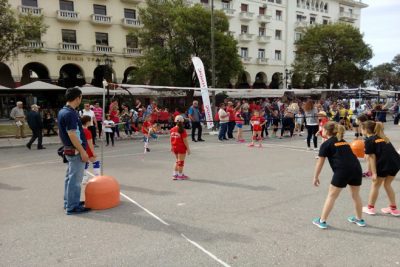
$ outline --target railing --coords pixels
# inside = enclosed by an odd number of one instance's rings
[[[123,2],[127,3],[131,3],[138,4],[142,2],[142,0],[120,0]]]
[[[340,12],[340,18],[342,19],[357,20],[359,16],[357,15],[359,14],[356,14],[348,12]]]
[[[234,16],[235,10],[233,9],[227,8],[223,8],[224,13],[228,16]]]
[[[137,56],[141,55],[141,49],[139,48],[124,48],[124,54],[128,56]]]
[[[44,42],[36,40],[30,40],[26,42],[28,43],[27,44],[25,48],[30,49],[39,49],[44,48]]]
[[[113,47],[102,45],[95,45],[94,48],[94,52],[107,53],[111,53],[113,48]]]
[[[261,35],[260,35],[257,37],[258,41],[258,42],[263,43],[269,43],[271,39],[271,36]]]
[[[298,28],[304,28],[308,26],[309,25],[307,21],[305,20],[301,20],[303,21],[296,21],[295,23],[295,27]]]
[[[258,18],[259,22],[270,22],[272,18],[272,16],[270,15],[263,14],[265,15],[258,15]]]
[[[92,21],[98,23],[107,24],[111,24],[111,16],[101,15],[96,14],[92,14]]]
[[[63,10],[58,10],[57,12],[57,16],[59,19],[68,20],[72,20],[74,21],[79,20],[79,14],[78,12]]]
[[[267,64],[268,60],[269,59],[264,57],[262,58],[258,58],[257,61],[258,64]]]
[[[244,41],[252,41],[253,39],[254,34],[244,33],[243,33],[239,35],[239,40]]]
[[[80,49],[80,44],[72,43],[68,43],[62,42],[64,43],[60,43],[60,49],[66,51],[79,51]]]
[[[136,19],[126,18],[123,19],[123,24],[130,27],[140,27],[141,25],[140,21]]]
[[[245,20],[251,20],[254,14],[255,13],[247,12],[242,12],[238,13],[240,14],[240,19]]]
[[[29,6],[19,6],[19,9],[20,13],[25,14],[31,14],[39,16],[42,14],[42,8],[35,7]]]
[[[250,63],[252,58],[250,57],[241,57],[243,63],[247,64]]]

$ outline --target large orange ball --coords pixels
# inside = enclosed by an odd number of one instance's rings
[[[112,208],[119,205],[120,201],[120,188],[119,184],[115,178],[110,176],[96,176],[89,180],[88,184],[86,185],[85,194],[85,206],[92,209],[99,210]]]
[[[364,141],[360,140],[354,140],[350,145],[353,152],[358,158],[364,158],[365,154],[365,146]]]

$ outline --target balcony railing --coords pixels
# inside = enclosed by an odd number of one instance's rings
[[[223,8],[223,10],[226,16],[229,17],[233,17],[235,13],[235,9],[227,8]]]
[[[22,50],[26,51],[39,50],[44,48],[45,47],[45,43],[39,40],[29,40],[25,43],[27,44],[23,47],[22,46]]]
[[[340,12],[339,19],[341,20],[350,21],[354,21],[358,19],[360,15],[348,12]]]
[[[129,3],[134,4],[138,4],[144,1],[142,0],[121,0],[121,2]]]
[[[254,34],[244,33],[243,33],[239,35],[239,40],[241,41],[248,42],[253,40],[253,38]]]
[[[258,58],[257,60],[257,63],[260,64],[264,65],[268,63],[268,58],[264,58],[266,57],[262,58]]]
[[[57,13],[57,17],[59,20],[68,21],[76,22],[79,21],[79,14],[78,12],[63,10],[58,10]]]
[[[59,44],[59,51],[62,53],[79,53],[80,49],[80,44],[74,43],[67,43],[63,42]]]
[[[241,12],[239,13],[240,15],[240,19],[243,20],[252,20],[254,13],[248,12]]]
[[[141,54],[141,49],[139,48],[124,48],[124,55],[128,57],[133,57],[142,55]]]
[[[110,24],[111,26],[111,16],[101,15],[96,14],[92,14],[92,22],[102,24]]]
[[[112,51],[113,47],[104,45],[94,45],[94,52],[97,53],[112,53]]]
[[[38,16],[42,15],[42,8],[35,7],[29,6],[19,6],[19,9],[20,13],[25,14],[30,14]]]
[[[258,21],[261,23],[267,23],[271,22],[272,16],[270,15],[263,14],[265,15],[258,15]]]
[[[257,38],[257,41],[260,43],[269,43],[271,39],[271,36],[261,35],[260,34]]]
[[[295,24],[295,28],[304,28],[308,27],[309,23],[308,25],[308,21],[304,20],[300,21],[296,21]]]
[[[251,57],[244,57],[242,56],[241,58],[243,63],[246,64],[250,64],[252,59]]]
[[[123,20],[122,18],[123,25],[127,27],[134,28],[141,27],[141,24],[139,20],[135,19],[128,18],[124,18]]]

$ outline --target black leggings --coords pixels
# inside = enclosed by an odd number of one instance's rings
[[[317,148],[317,137],[316,135],[319,129],[319,126],[317,125],[307,125],[307,146],[310,147],[311,139],[312,137],[313,139],[314,148]]]
[[[109,141],[111,138],[111,142],[113,146],[114,144],[114,132],[106,132],[106,141],[107,145],[109,145]]]

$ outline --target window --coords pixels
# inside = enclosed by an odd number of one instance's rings
[[[101,33],[97,32],[95,33],[96,41],[96,45],[99,45],[108,46],[109,42],[108,44],[108,33]]]
[[[62,29],[62,42],[65,43],[71,43],[75,44],[77,43],[76,36],[76,31],[74,30]]]
[[[303,20],[303,16],[298,14],[297,14],[296,18],[297,22],[301,22]]]
[[[22,4],[23,6],[38,7],[37,0],[22,0]]]
[[[278,10],[276,10],[276,20],[282,20],[282,11]]]
[[[275,0],[276,4],[282,4],[282,0],[276,0],[276,2]]]
[[[275,50],[275,60],[281,60],[282,56],[282,54],[280,50]]]
[[[344,12],[344,7],[340,7],[340,12]]]
[[[352,14],[353,14],[353,9],[349,9],[349,13]]]
[[[131,36],[127,35],[126,38],[126,42],[127,48],[138,48],[138,38],[135,36]]]
[[[60,10],[67,11],[74,11],[74,5],[73,1],[61,0],[59,2],[60,6]]]
[[[310,17],[310,24],[315,24],[316,22],[316,18],[314,17]]]
[[[225,9],[230,9],[230,2],[226,0],[225,0],[223,1],[222,2],[222,8]]]
[[[266,8],[264,7],[259,7],[259,15],[265,15]]]
[[[248,32],[248,26],[246,25],[241,25],[241,34],[247,34]]]
[[[328,13],[328,5],[327,2],[324,6],[325,13]]]
[[[105,15],[107,15],[106,6],[100,5],[93,5],[94,10],[94,14],[101,15],[107,16]]]
[[[259,27],[259,36],[265,36],[266,31],[265,27]]]
[[[326,25],[329,23],[327,19],[323,19],[323,24]]]
[[[265,49],[258,49],[258,58],[260,59],[264,59],[265,57]]]
[[[208,6],[209,2],[208,0],[201,0],[202,5],[203,4],[207,4]]]
[[[281,30],[275,30],[275,39],[277,40],[281,40],[282,32]]]
[[[241,12],[248,12],[248,5],[246,4],[241,4]]]
[[[274,0],[268,0],[268,2],[270,2],[274,3]]]
[[[136,19],[136,10],[130,9],[124,9],[124,17],[130,19]]]
[[[242,47],[241,50],[241,54],[240,54],[242,58],[248,58],[248,48],[246,48]]]
[[[295,41],[298,41],[302,39],[302,34],[298,32],[296,32],[295,35]]]

